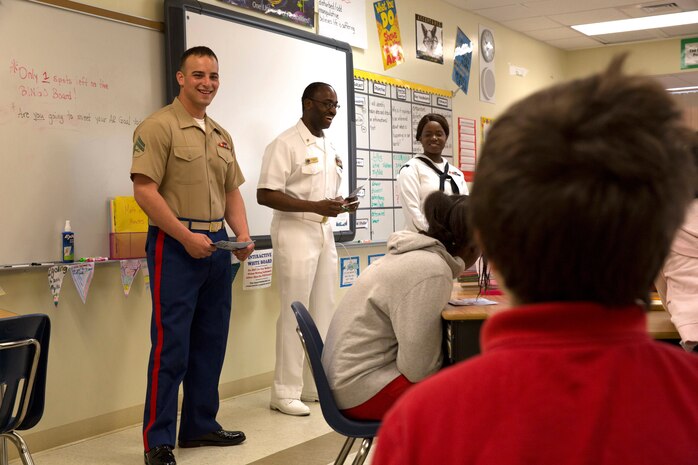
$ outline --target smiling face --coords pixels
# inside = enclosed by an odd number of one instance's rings
[[[317,89],[311,98],[304,99],[303,104],[303,115],[302,120],[314,136],[321,137],[323,130],[329,128],[337,112],[336,103],[337,105],[337,97],[335,92],[332,87],[326,86],[322,86]]]
[[[441,124],[435,121],[429,121],[423,128],[419,140],[423,147],[425,155],[427,155],[431,160],[440,161],[442,152],[446,143],[446,133]]]
[[[212,101],[216,93],[219,86],[218,63],[215,57],[204,55],[200,56],[192,55],[186,59],[180,71],[178,71],[176,76],[180,87],[179,100],[191,115],[197,118],[203,118],[207,107]]]

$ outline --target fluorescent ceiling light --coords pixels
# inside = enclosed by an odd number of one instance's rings
[[[669,92],[681,93],[682,92],[693,92],[698,91],[698,86],[687,86],[685,87],[667,88],[666,90]]]
[[[590,36],[614,33],[634,31],[659,28],[677,26],[698,23],[698,11],[691,11],[687,12],[683,12],[620,20],[570,26],[574,29],[586,35]]]

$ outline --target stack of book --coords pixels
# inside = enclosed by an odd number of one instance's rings
[[[475,293],[483,295],[502,295],[502,293],[495,278],[489,275],[485,276],[483,274],[483,268],[482,261],[478,260],[474,265],[467,269],[458,276],[457,280],[460,284],[461,288],[467,291],[471,290]]]

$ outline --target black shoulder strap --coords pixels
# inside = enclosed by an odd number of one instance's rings
[[[434,172],[438,174],[440,182],[439,185],[439,190],[443,192],[445,187],[445,181],[449,179],[453,194],[460,194],[458,186],[454,179],[448,174],[449,168],[448,162],[445,163],[444,170],[443,172],[438,169],[432,162],[433,161],[423,157],[419,156],[415,158],[417,158],[431,168]]]

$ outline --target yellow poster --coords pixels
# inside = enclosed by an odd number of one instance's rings
[[[380,0],[374,3],[374,9],[377,27],[382,54],[384,69],[389,69],[404,62],[404,55],[401,40],[400,31],[396,9],[395,0]]]
[[[147,232],[148,228],[148,218],[132,196],[122,196],[113,198],[112,212],[113,232],[121,233],[128,232]]]

